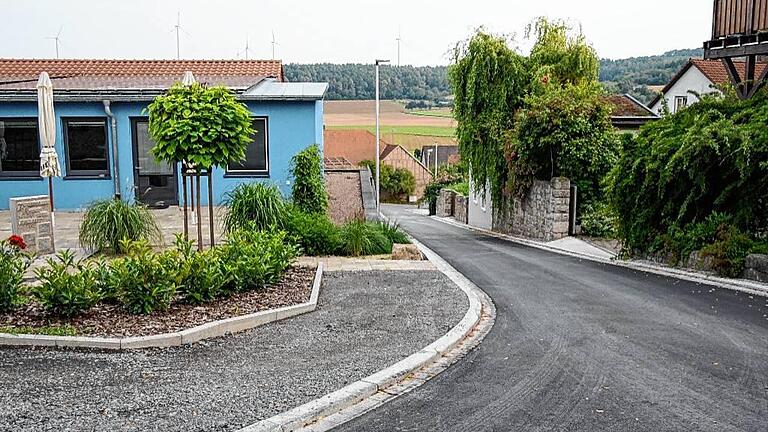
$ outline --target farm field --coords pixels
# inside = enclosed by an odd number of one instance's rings
[[[381,101],[381,127],[382,139],[388,143],[400,145],[409,150],[420,148],[426,145],[455,145],[455,131],[456,123],[450,116],[450,110],[423,110],[412,112],[406,111],[402,103],[395,101]],[[326,101],[324,107],[325,126],[330,129],[365,129],[375,134],[375,102],[370,100],[362,101]]]

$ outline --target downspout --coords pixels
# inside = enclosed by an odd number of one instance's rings
[[[104,110],[106,114],[111,120],[111,138],[113,158],[114,191],[114,196],[116,200],[121,200],[121,189],[120,180],[119,163],[117,139],[117,129],[116,118],[110,108],[111,100],[103,100]]]

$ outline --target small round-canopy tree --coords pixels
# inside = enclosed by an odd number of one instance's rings
[[[208,169],[225,166],[230,162],[242,161],[245,157],[245,152],[254,132],[251,125],[251,114],[245,105],[237,101],[232,93],[224,87],[206,87],[196,82],[189,86],[176,84],[164,95],[159,96],[148,106],[149,118],[149,131],[156,145],[151,151],[158,160],[172,163],[182,162],[201,169]]]
[[[181,162],[184,166],[195,170],[197,183],[197,213],[200,214],[200,175],[203,170],[208,172],[209,199],[211,197],[212,181],[211,170],[215,167],[224,167],[230,162],[242,161],[245,157],[246,148],[252,140],[254,132],[251,125],[251,115],[247,107],[236,100],[232,92],[221,86],[209,87],[194,83],[188,86],[177,84],[170,88],[166,94],[157,97],[147,108],[149,115],[149,132],[156,145],[151,151],[157,160],[172,163]],[[213,247],[213,203],[209,201],[209,208],[211,244]],[[198,248],[202,249],[202,235],[198,224]],[[186,192],[185,194],[185,235],[186,231]]]

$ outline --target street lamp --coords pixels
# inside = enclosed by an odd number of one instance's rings
[[[380,202],[381,204],[380,195],[380,79],[379,66],[382,64],[386,64],[390,62],[389,60],[376,59],[375,62],[375,99],[376,121],[376,171],[375,175],[376,189],[376,205],[377,213],[380,214]]]
[[[430,166],[431,156],[433,152],[433,149],[427,149],[427,155],[426,162],[428,168]],[[433,173],[433,177],[435,177],[436,179],[437,173],[436,169]]]

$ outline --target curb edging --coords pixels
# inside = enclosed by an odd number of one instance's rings
[[[481,320],[484,316],[495,316],[495,308],[490,298],[479,288],[427,247],[414,239],[412,241],[438,270],[444,274],[462,290],[468,298],[469,306],[462,320],[444,335],[429,345],[404,359],[386,368],[315,400],[238,430],[238,432],[285,432],[303,430],[306,426],[334,415],[341,415],[344,411],[353,410],[352,415],[344,414],[345,421],[363,414],[369,410],[390,400],[396,393],[387,391],[397,386],[413,374],[424,368],[441,361],[450,355],[451,351],[468,339],[477,328],[482,325]],[[478,343],[488,332],[493,324],[493,318],[484,321],[488,324],[484,331],[476,332],[473,342]],[[421,379],[415,386],[423,384],[428,379]],[[410,384],[406,391],[416,387]],[[355,411],[357,404],[361,405],[360,409]]]
[[[701,284],[709,285],[757,296],[768,297],[768,287],[762,284],[745,280],[735,280],[679,269],[662,267],[646,263],[613,259],[608,259],[589,254],[571,251],[527,239],[499,233],[485,229],[462,224],[447,218],[431,216],[431,218],[445,224],[492,237],[559,254],[615,266],[679,279]]]
[[[20,346],[94,349],[120,351],[153,348],[161,348],[182,346],[209,339],[237,333],[270,323],[310,312],[316,309],[322,280],[324,264],[320,260],[317,267],[313,282],[310,300],[304,303],[211,322],[200,325],[181,331],[148,336],[117,338],[85,337],[73,336],[51,336],[45,335],[0,333],[0,346]]]

